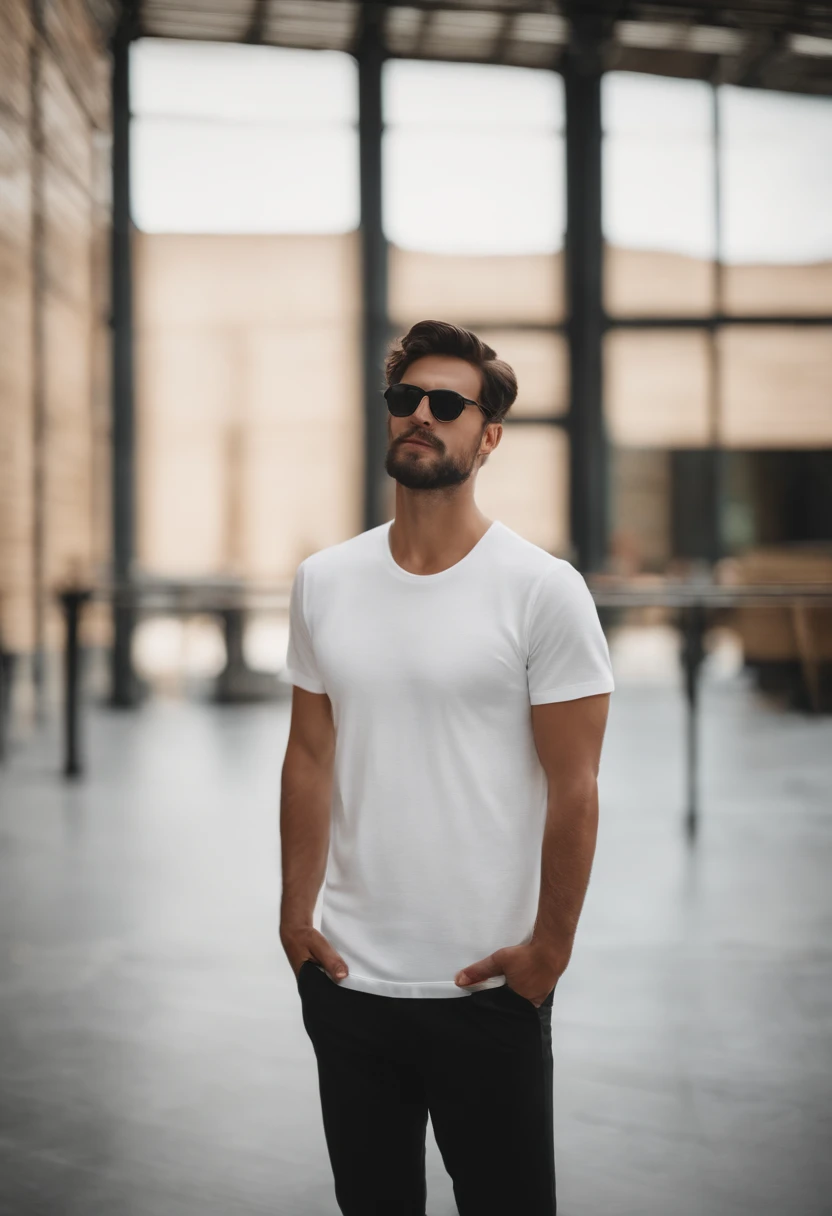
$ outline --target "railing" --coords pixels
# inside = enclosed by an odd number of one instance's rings
[[[686,737],[686,803],[684,825],[689,841],[696,837],[699,820],[698,753],[699,674],[705,654],[704,639],[709,611],[750,607],[790,606],[799,616],[808,607],[832,606],[832,587],[828,584],[803,585],[735,586],[705,582],[618,580],[605,576],[586,577],[597,608],[661,607],[678,610],[678,627],[683,635],[680,651],[687,708]],[[172,584],[142,588],[65,589],[60,596],[65,618],[64,745],[64,775],[78,778],[83,770],[79,749],[80,664],[79,627],[84,606],[94,600],[109,602],[115,609],[182,615],[217,613],[225,619],[229,662],[242,662],[241,644],[244,613],[255,610],[288,611],[290,584],[232,587],[222,584]]]

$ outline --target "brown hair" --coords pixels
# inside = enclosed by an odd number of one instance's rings
[[[397,340],[384,360],[387,385],[401,381],[408,366],[420,358],[430,355],[444,355],[457,357],[466,361],[480,370],[482,381],[480,401],[488,422],[500,422],[516,399],[518,389],[516,377],[511,367],[496,357],[496,352],[471,331],[446,322],[430,320],[415,323],[404,336]]]

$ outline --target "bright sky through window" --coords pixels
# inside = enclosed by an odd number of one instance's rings
[[[334,52],[293,51],[279,48],[141,40],[132,47],[132,206],[136,225],[149,232],[256,233],[338,233],[358,227],[357,65],[350,56]]]
[[[348,54],[144,39],[133,45],[133,213],[139,227],[153,232],[346,232],[358,227],[357,65]],[[562,80],[554,73],[514,68],[391,60],[384,68],[384,224],[389,239],[406,248],[449,253],[543,253],[561,249],[565,222]],[[617,245],[711,257],[715,248],[711,92],[704,82],[611,72],[603,81],[605,236]],[[723,143],[723,253],[728,262],[798,262],[832,258],[832,101],[725,87],[721,91]]]
[[[384,224],[388,239],[405,248],[457,254],[546,253],[562,248],[565,212],[562,124],[562,80],[554,73],[507,67],[430,63],[390,60],[384,68]]]

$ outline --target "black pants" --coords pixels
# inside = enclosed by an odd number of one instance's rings
[[[425,1166],[427,1114],[452,1185],[460,1216],[556,1216],[553,1120],[552,991],[539,1008],[505,985],[457,998],[395,998],[341,988],[313,960],[306,960],[297,976],[304,1024],[316,1053],[324,1130],[340,1211],[346,1216],[425,1216],[427,1195]]]

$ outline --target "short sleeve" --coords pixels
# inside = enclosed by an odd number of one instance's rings
[[[614,682],[608,647],[593,598],[582,574],[568,562],[562,561],[544,574],[532,593],[529,610],[527,671],[530,705],[569,700],[614,691]]]
[[[290,683],[310,692],[317,693],[325,693],[325,689],[315,658],[311,635],[307,622],[305,590],[306,574],[304,561],[298,567],[292,586],[290,600],[289,638],[286,666],[280,677],[283,683]]]

